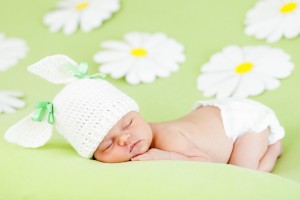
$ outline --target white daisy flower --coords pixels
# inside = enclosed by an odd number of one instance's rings
[[[15,91],[8,91],[0,90],[0,114],[3,113],[12,113],[16,111],[16,109],[22,108],[25,106],[25,102],[19,98],[23,96],[23,94],[19,92]]]
[[[19,60],[26,57],[28,50],[28,48],[26,42],[20,39],[12,38],[6,38],[4,34],[0,33],[0,72],[3,71],[4,71],[18,63]]]
[[[94,57],[94,61],[102,64],[98,70],[104,73],[110,74],[112,78],[120,78],[125,77],[126,81],[132,84],[147,83],[151,83],[158,77],[164,78],[169,76],[173,72],[177,71],[179,68],[179,63],[185,61],[184,48],[181,44],[177,43],[175,40],[168,37],[162,33],[151,34],[132,32],[134,33],[129,33],[124,36],[125,40],[124,42],[118,41],[109,41],[103,42],[101,47],[108,49],[97,53]]]
[[[245,23],[246,23],[245,33],[250,36],[254,36],[258,39],[265,39],[269,42],[275,42],[281,39],[283,36],[288,39],[296,37],[300,34],[300,0],[262,0],[257,3],[255,7],[248,12]]]
[[[101,25],[103,21],[108,19],[111,17],[112,13],[117,11],[120,7],[119,0],[60,0],[58,4],[58,9],[51,11],[45,15],[44,19],[44,23],[49,26],[50,32],[56,32],[63,28],[64,34],[69,35],[73,34],[77,29],[78,26],[80,26],[80,29],[85,32],[89,32]]]
[[[203,65],[201,69],[202,73],[198,78],[197,83],[198,89],[204,92],[204,96],[208,97],[216,95],[218,99],[230,97],[241,97],[254,96],[259,94],[266,90],[272,90],[279,87],[280,83],[279,79],[288,77],[295,66],[291,61],[291,57],[281,49],[277,48],[272,48],[268,46],[247,46],[243,47],[233,46],[229,46],[211,57],[209,62]]]

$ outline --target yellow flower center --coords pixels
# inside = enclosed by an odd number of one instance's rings
[[[297,8],[298,5],[294,2],[289,2],[291,3],[288,3],[282,6],[280,10],[282,13],[289,13],[293,11]]]
[[[253,64],[249,62],[244,62],[246,63],[243,63],[239,65],[235,68],[235,72],[238,74],[243,74],[248,72],[252,70],[253,66]]]
[[[136,57],[142,57],[147,55],[147,50],[142,48],[135,48],[131,50],[131,54]]]
[[[87,2],[83,2],[81,3],[76,5],[75,8],[78,12],[79,11],[88,7],[89,5],[89,3]]]

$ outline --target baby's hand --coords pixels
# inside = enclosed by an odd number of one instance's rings
[[[132,158],[131,157],[131,161],[139,161],[156,160],[169,160],[170,158],[170,152],[164,151],[157,149],[153,148],[149,150],[145,153]]]

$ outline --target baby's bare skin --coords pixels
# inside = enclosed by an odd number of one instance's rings
[[[125,115],[109,132],[100,144],[94,155],[94,159],[104,162],[123,162],[127,161],[164,160],[185,160],[205,162],[226,163],[252,169],[270,172],[273,168],[277,158],[281,153],[281,142],[279,141],[272,145],[268,146],[268,128],[260,133],[246,133],[234,142],[231,138],[227,137],[224,130],[219,108],[212,106],[206,106],[195,110],[182,118],[172,121],[161,123],[146,123],[137,112],[131,112]],[[257,147],[253,151],[253,145]]]
[[[163,123],[151,124],[153,134],[157,136],[153,139],[153,148],[161,149],[165,151],[174,152],[193,158],[197,161],[197,157],[202,158],[206,158],[208,162],[228,163],[233,147],[233,140],[227,137],[225,134],[219,110],[217,107],[207,106],[193,111],[187,115],[177,120]],[[223,148],[219,148],[221,144]]]

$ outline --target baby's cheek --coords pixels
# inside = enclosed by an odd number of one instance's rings
[[[142,154],[146,152],[148,150],[146,146],[141,146],[140,149],[139,153]]]
[[[138,143],[138,147],[137,145],[130,154],[131,158],[130,159],[134,157],[145,153],[146,151],[147,153],[148,147],[143,140],[139,145]]]
[[[146,141],[145,144],[141,145],[140,151],[141,153],[142,154],[148,151],[149,150],[149,146],[150,145],[146,144]]]

